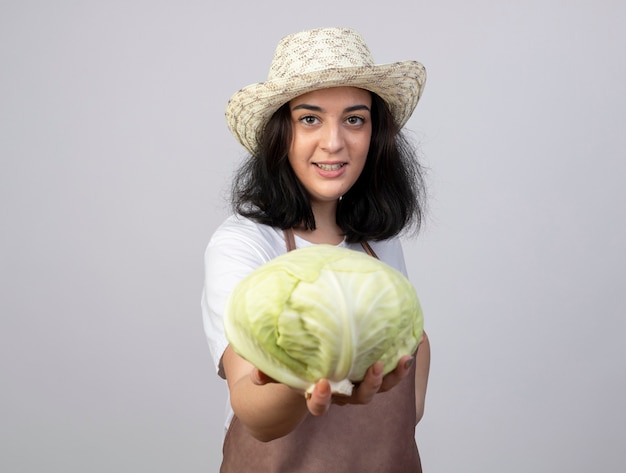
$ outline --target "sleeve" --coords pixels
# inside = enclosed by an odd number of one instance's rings
[[[273,256],[258,234],[252,233],[248,227],[242,231],[222,226],[218,229],[209,242],[204,255],[205,279],[202,294],[201,306],[202,310],[203,324],[210,351],[219,376],[225,377],[221,360],[224,351],[228,345],[224,330],[223,317],[229,295],[238,283],[253,270],[269,260]]]

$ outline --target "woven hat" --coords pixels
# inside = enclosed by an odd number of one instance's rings
[[[270,117],[284,104],[297,96],[319,89],[341,86],[351,86],[366,89],[379,95],[387,104],[399,127],[404,126],[415,109],[425,83],[426,75],[424,66],[415,60],[376,65],[363,38],[357,31],[347,28],[320,28],[297,33],[284,37],[277,46],[270,68],[267,81],[250,85],[236,92],[230,99],[226,108],[226,118],[229,129],[241,144],[253,155],[257,151],[261,134]]]

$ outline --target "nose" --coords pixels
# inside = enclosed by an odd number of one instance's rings
[[[342,150],[345,144],[345,140],[342,128],[339,123],[326,123],[322,130],[321,143],[321,148],[329,154],[335,154]]]

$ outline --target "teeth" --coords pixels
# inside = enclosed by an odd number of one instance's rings
[[[338,164],[331,164],[333,165],[316,163],[317,166],[321,169],[325,171],[335,171],[340,169],[340,168],[344,165],[340,163]]]

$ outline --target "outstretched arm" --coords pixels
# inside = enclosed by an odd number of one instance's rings
[[[324,415],[334,401],[339,404],[368,404],[377,392],[391,389],[409,374],[411,356],[401,357],[397,369],[382,378],[382,363],[377,363],[368,369],[366,376],[350,397],[336,397],[331,394],[330,386],[326,380],[319,381],[310,397],[305,398],[304,393],[273,381],[233,351],[229,345],[224,354],[222,360],[229,388],[231,403],[234,413],[253,436],[262,441],[269,441],[286,435],[297,427],[309,412],[313,415]]]
[[[230,394],[230,400],[234,413],[253,436],[262,441],[269,441],[287,434],[295,428],[303,420],[307,410],[303,395],[282,384],[274,383],[267,383],[262,374],[251,364],[238,355],[228,345],[222,359]]]

